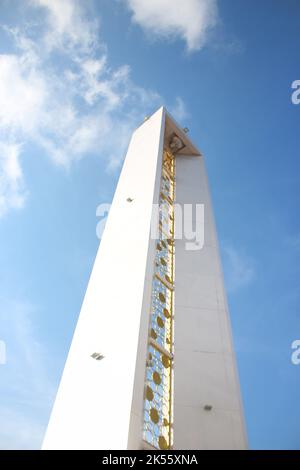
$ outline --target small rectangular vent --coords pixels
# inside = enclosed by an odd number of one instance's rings
[[[102,354],[95,352],[90,356],[96,360],[102,360],[104,357]]]

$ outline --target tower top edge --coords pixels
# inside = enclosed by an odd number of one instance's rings
[[[161,119],[164,120],[165,124],[164,128],[165,140],[168,140],[171,136],[176,135],[184,144],[182,149],[176,153],[179,155],[202,156],[201,152],[194,144],[183,127],[180,126],[180,125],[171,114],[164,105],[163,105],[158,108],[150,115],[145,117],[143,121],[138,128],[142,126],[149,120],[160,112],[161,112]]]

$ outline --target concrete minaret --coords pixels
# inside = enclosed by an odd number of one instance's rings
[[[164,108],[160,108],[133,133],[89,283],[43,444],[44,449],[240,449],[247,447],[236,364],[212,207],[203,157]]]

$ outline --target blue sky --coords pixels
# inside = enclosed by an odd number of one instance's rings
[[[96,208],[101,202],[111,202],[131,131],[147,116],[163,103],[181,124],[190,128],[191,137],[205,154],[221,247],[249,439],[250,448],[300,449],[299,427],[300,417],[299,395],[300,367],[291,363],[291,342],[300,338],[300,314],[299,281],[300,276],[299,165],[300,106],[291,103],[291,83],[299,78],[300,5],[297,0],[234,1],[114,0],[85,1],[67,0],[0,0],[0,339],[6,343],[7,363],[0,366],[0,448],[39,448],[62,371],[99,241],[96,236]]]

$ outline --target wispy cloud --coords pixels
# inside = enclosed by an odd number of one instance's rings
[[[77,55],[84,54],[91,54],[94,49],[98,47],[97,35],[98,31],[98,25],[97,21],[89,19],[87,13],[82,7],[82,3],[78,0],[29,0],[32,5],[46,10],[48,17],[47,19],[48,27],[44,34],[43,43],[50,49],[62,49],[65,53],[66,49]]]
[[[75,160],[81,158],[88,153],[97,151],[115,159],[114,149],[120,149],[122,142],[114,131],[118,127],[122,136],[124,127],[130,127],[146,105],[155,106],[160,99],[158,95],[150,91],[138,88],[130,79],[130,70],[127,65],[113,71],[107,64],[107,57],[104,44],[99,44],[97,24],[86,19],[85,12],[76,0],[31,0],[30,4],[40,7],[44,20],[42,28],[31,28],[29,32],[21,27],[13,29],[6,28],[18,48],[18,54],[0,56],[0,129],[3,134],[35,140],[46,151],[57,164],[68,166]]]
[[[114,169],[119,166],[123,158],[130,133],[145,114],[159,106],[162,100],[159,94],[138,86],[131,80],[129,67],[125,64],[114,70],[108,65],[107,46],[99,40],[99,28],[96,20],[91,20],[82,2],[74,0],[29,0],[26,6],[40,12],[40,21],[28,27],[26,23],[4,28],[15,49],[15,53],[0,54],[0,157],[1,173],[0,215],[4,214],[8,208],[19,207],[24,199],[22,172],[19,157],[22,148],[21,143],[34,142],[57,164],[69,168],[72,162],[92,153],[106,159],[108,169]],[[17,179],[13,179],[6,169],[14,165],[19,171]]]
[[[235,292],[242,288],[246,287],[248,285],[254,280],[255,276],[255,265],[254,261],[243,253],[232,246],[226,244],[223,249],[224,257],[224,271],[226,283],[227,288],[229,292]]]
[[[0,365],[1,378],[0,435],[0,448],[5,449],[21,448],[25,449],[34,448],[39,448],[45,427],[46,421],[55,391],[48,374],[49,361],[42,345],[38,339],[38,333],[34,325],[38,324],[37,317],[37,308],[25,301],[6,301],[0,298],[0,325],[1,335],[6,344],[7,361],[5,365]]]
[[[151,37],[166,38],[170,39],[179,38],[183,39],[186,43],[188,51],[192,51],[201,49],[205,45],[209,31],[216,25],[218,16],[217,0],[166,0],[125,0],[132,14],[133,21],[143,28]]]
[[[19,23],[12,26],[2,25],[13,47],[14,53],[0,55],[0,217],[11,208],[21,207],[29,191],[25,187],[20,157],[24,144],[33,143],[41,148],[55,164],[67,168],[77,161],[90,154],[96,154],[105,161],[108,171],[113,171],[118,168],[123,159],[131,132],[142,119],[163,103],[162,97],[156,92],[142,87],[133,82],[129,65],[124,64],[114,69],[110,66],[106,43],[100,40],[100,31],[98,23],[88,10],[88,5],[78,0],[28,0],[26,4],[29,12],[33,9],[39,20],[30,24],[18,19]],[[180,120],[187,116],[185,104],[181,98],[177,97],[174,107],[174,115]],[[13,167],[17,172],[14,177],[6,170]]]
[[[6,213],[9,209],[14,208],[14,209],[23,207],[26,196],[26,192],[24,188],[24,183],[22,171],[19,160],[20,149],[20,145],[14,143],[4,142],[0,142],[0,217]]]
[[[177,96],[174,105],[170,107],[170,112],[175,119],[180,122],[183,123],[184,120],[189,118],[190,116],[189,111],[188,113],[187,107],[185,103],[182,98]]]

